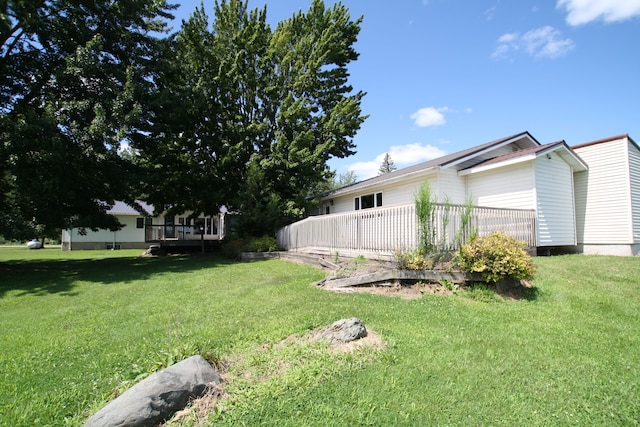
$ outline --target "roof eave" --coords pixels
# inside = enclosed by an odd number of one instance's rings
[[[418,170],[413,172],[404,174],[382,181],[378,181],[368,184],[351,187],[345,187],[334,192],[331,192],[321,197],[322,200],[324,200],[336,197],[348,195],[354,193],[360,193],[363,191],[371,188],[395,183],[410,180],[422,175],[427,175],[432,172],[439,170],[441,168],[437,167],[432,167]]]
[[[528,161],[534,160],[537,156],[534,154],[530,154],[528,155],[522,156],[499,162],[477,167],[473,167],[465,169],[458,171],[458,175],[460,177],[491,170],[512,165],[522,163]]]
[[[464,176],[487,171],[499,168],[521,163],[533,160],[554,152],[561,151],[557,153],[564,161],[572,167],[574,172],[587,171],[589,166],[563,141],[559,142],[551,145],[547,148],[534,153],[524,155],[498,162],[462,170],[458,172],[458,176]]]
[[[469,159],[504,146],[512,143],[526,137],[532,141],[536,146],[541,144],[527,131],[525,131],[502,140],[492,145],[483,148],[468,154],[466,156],[451,160],[450,162],[444,163],[440,166],[443,168],[451,167],[469,160]]]

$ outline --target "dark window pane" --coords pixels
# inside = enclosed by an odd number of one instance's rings
[[[355,205],[355,210],[359,210],[360,208],[360,198],[356,198],[354,199]]]
[[[374,208],[374,195],[372,194],[368,194],[370,195],[361,196],[361,201],[362,209]]]
[[[379,207],[383,205],[382,200],[382,194],[381,192],[376,194],[376,206]]]

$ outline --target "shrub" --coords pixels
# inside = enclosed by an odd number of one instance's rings
[[[419,246],[423,253],[427,254],[435,251],[437,246],[436,237],[436,221],[435,214],[437,203],[437,197],[433,194],[428,180],[425,180],[415,195],[415,205],[417,221]]]
[[[417,249],[419,250],[405,251],[397,250],[394,254],[398,268],[412,270],[428,270],[434,268],[434,262],[433,258],[429,257],[424,249]]]
[[[456,264],[464,271],[481,273],[485,282],[494,283],[508,277],[521,280],[529,280],[533,278],[534,266],[531,257],[525,250],[525,244],[503,233],[493,233],[487,237],[474,239],[460,248],[456,256]]]
[[[247,252],[271,252],[278,251],[280,248],[276,238],[269,236],[262,236],[264,237],[250,239],[244,246],[244,250]]]
[[[222,255],[226,258],[234,259],[238,257],[241,253],[243,251],[244,241],[239,239],[235,239],[233,240],[229,240],[223,243],[221,251]]]

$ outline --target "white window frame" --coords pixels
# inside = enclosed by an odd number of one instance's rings
[[[359,210],[376,208],[380,207],[384,205],[383,198],[383,191],[373,193],[365,194],[358,196],[354,198],[354,210]],[[362,197],[373,197],[373,206],[365,208],[362,207]],[[380,197],[381,204],[378,204],[378,200]]]

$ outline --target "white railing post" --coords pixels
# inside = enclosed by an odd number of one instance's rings
[[[375,252],[391,255],[396,250],[409,250],[417,248],[417,222],[414,203],[400,206],[376,208],[347,213],[310,217],[284,227],[277,232],[277,238],[280,246],[286,250],[297,250],[312,248],[333,252]],[[468,240],[471,228],[475,228],[479,236],[485,236],[496,231],[501,231],[527,243],[530,248],[536,245],[536,235],[535,212],[531,210],[517,210],[477,207],[472,210],[470,220],[465,230],[460,230],[462,243]],[[436,230],[436,242],[441,244],[445,249],[456,250],[456,236],[462,224],[462,215],[466,207],[458,205],[450,205],[448,213],[450,221],[446,225],[444,219],[447,207],[438,204],[434,223]]]

